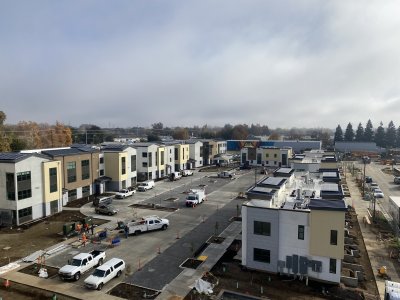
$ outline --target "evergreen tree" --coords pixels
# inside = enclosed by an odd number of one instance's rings
[[[339,142],[343,141],[343,133],[342,129],[340,125],[339,124],[336,128],[336,130],[334,136],[334,142]]]
[[[396,142],[395,146],[396,148],[400,148],[400,125],[397,129],[396,134]]]
[[[353,128],[351,123],[349,122],[346,129],[344,136],[344,140],[347,141],[353,141],[354,137],[354,133]]]
[[[356,131],[355,137],[355,141],[360,142],[364,141],[364,130],[362,125],[361,122],[360,122]]]
[[[378,128],[377,129],[375,136],[375,141],[377,146],[381,147],[385,147],[385,131],[383,127],[383,123],[381,121],[380,124]]]
[[[365,128],[364,133],[364,141],[369,142],[373,142],[374,135],[373,128],[371,120],[368,120],[368,121]]]
[[[386,140],[386,146],[387,148],[391,148],[395,147],[396,141],[396,129],[394,124],[393,121],[390,121],[388,125],[388,127],[386,131],[385,142]]]

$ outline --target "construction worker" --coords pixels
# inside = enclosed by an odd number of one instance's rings
[[[92,223],[90,228],[92,236],[93,234],[94,236],[94,224]]]
[[[82,241],[84,248],[86,246],[87,238],[85,233],[82,233]]]
[[[89,229],[89,225],[90,224],[86,223],[84,225],[84,232],[87,233],[88,233]]]
[[[124,227],[125,238],[127,239],[129,234],[129,227],[127,226]]]
[[[81,233],[82,229],[82,225],[79,223],[77,224],[76,225],[76,231],[79,233]]]

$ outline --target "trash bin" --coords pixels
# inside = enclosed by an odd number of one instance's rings
[[[66,236],[70,235],[71,233],[75,231],[75,223],[73,222],[69,222],[71,223],[65,223],[63,226],[63,235]]]

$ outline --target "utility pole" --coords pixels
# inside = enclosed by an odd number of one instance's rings
[[[365,197],[365,185],[366,173],[365,175],[366,169],[366,160],[364,156],[363,158],[364,169],[363,180],[363,191],[362,196]],[[375,207],[374,210],[375,212]]]

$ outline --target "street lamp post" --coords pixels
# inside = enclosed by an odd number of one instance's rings
[[[365,196],[365,187],[366,171],[366,160],[363,156],[364,171],[363,176],[363,190],[362,194],[364,198]]]

